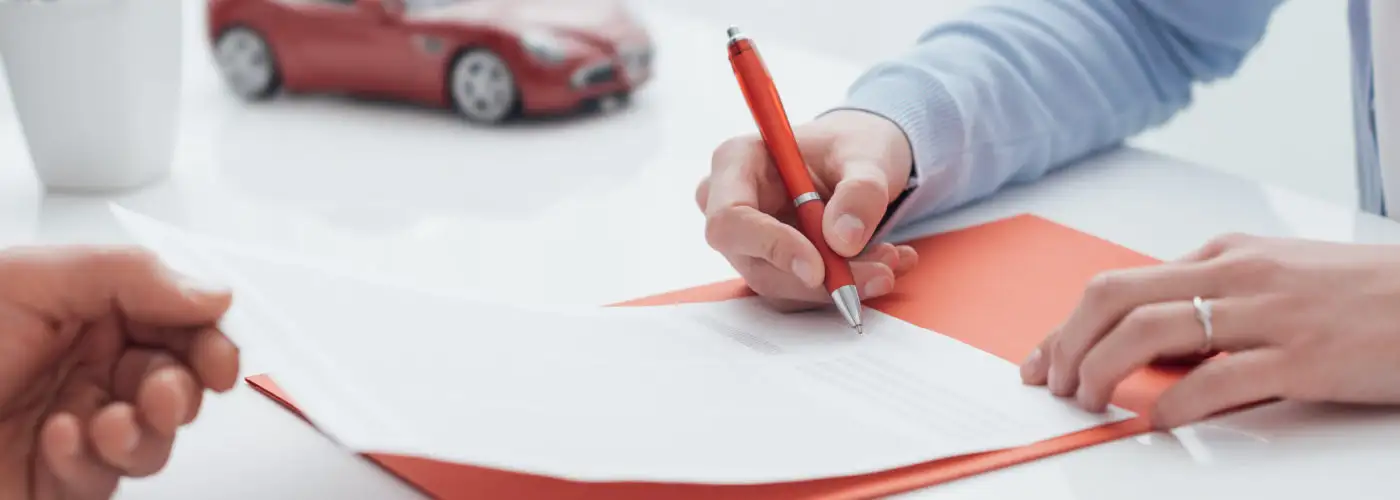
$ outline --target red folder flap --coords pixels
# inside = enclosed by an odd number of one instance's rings
[[[1017,364],[1073,310],[1089,278],[1106,270],[1155,264],[1156,260],[1033,215],[1022,215],[911,242],[920,254],[920,265],[900,280],[893,294],[867,303],[870,307],[956,339]],[[1180,376],[1180,371],[1154,366],[1139,371],[1121,385],[1112,401],[1139,414],[1137,418],[1015,448],[945,459],[873,474],[788,483],[757,485],[708,485],[648,483],[587,483],[388,454],[366,454],[369,458],[427,494],[440,499],[492,498],[667,499],[704,498],[866,498],[884,496],[937,484],[1149,431],[1147,415],[1153,401]],[[751,294],[741,281],[727,281],[664,294],[621,304],[632,306],[723,300]],[[295,404],[265,374],[248,378],[249,383],[295,412]]]

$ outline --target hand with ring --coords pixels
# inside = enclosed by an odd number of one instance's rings
[[[1048,336],[1020,368],[1024,383],[1047,386],[1057,396],[1074,397],[1079,405],[1091,411],[1104,411],[1118,385],[1136,370],[1154,362],[1205,357],[1219,350],[1227,355],[1206,359],[1160,397],[1150,415],[1155,426],[1166,429],[1195,421],[1225,410],[1270,399],[1371,404],[1400,404],[1400,246],[1363,245],[1232,235],[1217,239],[1182,259],[1159,265],[1105,273],[1092,280],[1081,301],[1064,323]]]

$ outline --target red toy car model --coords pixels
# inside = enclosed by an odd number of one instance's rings
[[[651,77],[652,46],[648,33],[635,21],[621,0],[208,0],[208,30],[219,68],[232,90],[246,99],[266,99],[280,88],[293,92],[339,92],[387,97],[438,106],[453,106],[468,119],[491,124],[515,115],[570,112],[585,104],[625,98]]]

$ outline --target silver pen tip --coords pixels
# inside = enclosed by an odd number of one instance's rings
[[[858,335],[863,335],[863,325],[857,325],[856,324],[855,329],[857,331]]]
[[[736,36],[741,32],[737,26],[730,25],[727,30],[727,36],[731,38]]]

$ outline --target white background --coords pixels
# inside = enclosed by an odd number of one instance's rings
[[[852,69],[907,45],[924,27],[975,3],[968,0],[707,0],[637,0],[667,6],[669,15],[692,16],[697,23],[669,21],[654,26],[675,52],[660,57],[662,83],[640,96],[642,105],[621,116],[551,130],[463,131],[453,120],[432,113],[324,99],[287,99],[259,108],[232,101],[211,70],[202,36],[202,1],[190,0],[184,91],[186,126],[174,182],[122,201],[171,223],[266,248],[298,251],[339,267],[388,273],[425,286],[486,285],[500,298],[538,294],[561,300],[587,297],[592,305],[707,281],[730,270],[704,247],[694,207],[666,202],[686,198],[708,161],[708,149],[724,137],[752,125],[743,109],[697,105],[691,95],[737,99],[722,58],[677,59],[676,53],[710,54],[698,24],[722,44],[721,26],[732,22],[764,36],[775,72],[831,78],[783,91],[796,119],[818,111],[852,76]],[[1297,411],[1284,408],[1197,429],[1195,444],[1158,435],[1123,441],[934,489],[937,498],[1197,498],[1200,494],[1309,498],[1326,493],[1355,499],[1373,486],[1393,484],[1393,452],[1400,444],[1400,420],[1315,412],[1309,432],[1296,432]],[[1168,125],[1133,141],[1165,153],[1351,206],[1354,197],[1348,105],[1345,1],[1295,0],[1283,7],[1268,37],[1237,78],[1201,91],[1196,105]],[[1277,189],[1262,187],[1146,155],[1127,154],[1016,191],[947,224],[1027,209],[1160,258],[1176,257],[1218,232],[1243,230],[1273,235],[1365,241],[1400,241],[1389,222],[1356,217]],[[128,498],[260,498],[396,498],[407,494],[399,485],[315,434],[256,394],[244,389],[209,401],[202,419],[183,436],[166,474],[126,485]],[[37,190],[8,188],[33,181],[9,103],[0,99],[0,244],[35,237],[50,241],[109,239],[121,231],[101,225],[101,205],[57,197],[37,202]],[[593,242],[632,238],[639,224],[652,224],[646,240],[621,253],[614,248],[571,248],[593,267],[549,252],[551,246],[576,242],[586,228]],[[514,197],[479,186],[483,176],[513,186],[528,178],[555,203],[544,207],[511,205]],[[579,163],[564,165],[526,149],[525,138],[583,150]],[[510,272],[513,267],[548,276],[567,270],[574,279],[537,287],[541,278]],[[517,167],[473,172],[486,159]],[[477,243],[498,241],[526,242],[517,248]],[[558,183],[607,182],[587,189]],[[629,149],[618,147],[623,136],[638,143]],[[1138,485],[1153,480],[1160,487],[1144,492]],[[583,290],[578,283],[598,283],[602,290]],[[1241,463],[1270,466],[1241,470]]]

